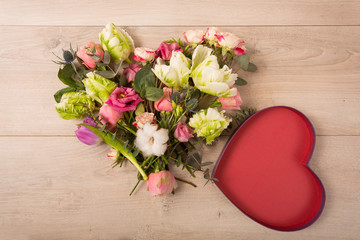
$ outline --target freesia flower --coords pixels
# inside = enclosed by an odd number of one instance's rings
[[[124,69],[123,74],[124,74],[128,81],[129,82],[133,82],[135,78],[136,73],[142,68],[142,66],[135,64],[130,64],[129,67],[125,68]]]
[[[133,57],[135,61],[142,62],[151,62],[155,59],[156,55],[155,50],[154,50],[147,48],[141,47],[137,47],[139,48],[135,48],[134,52],[134,56]]]
[[[156,117],[155,117],[154,113],[145,112],[135,117],[135,119],[136,121],[132,124],[138,128],[142,129],[145,124],[148,123],[152,124],[156,122],[155,121]]]
[[[225,32],[226,33],[221,33],[216,35],[216,37],[218,41],[218,45],[223,48],[223,55],[228,51],[235,51],[233,52],[237,55],[242,55],[246,53],[246,49],[244,43],[245,42],[235,35],[231,33]]]
[[[163,155],[165,152],[167,148],[167,141],[169,140],[168,131],[167,129],[163,129],[163,128],[158,129],[158,126],[153,124],[147,123],[145,123],[142,129],[137,129],[135,144],[138,149],[143,153],[144,157],[153,156],[151,155],[159,156]]]
[[[64,93],[61,98],[60,102],[55,105],[55,108],[59,115],[61,117],[68,120],[69,119],[81,118],[85,115],[89,114],[90,112],[94,110],[95,106],[95,104],[93,100],[83,91],[78,91],[80,92],[72,92]]]
[[[158,48],[156,50],[157,55],[164,60],[170,60],[171,56],[172,56],[172,52],[176,52],[178,51],[183,52],[182,48],[180,47],[178,43],[175,42],[169,43],[162,42]]]
[[[120,153],[117,149],[111,148],[111,150],[107,155],[108,157],[115,161],[119,158],[120,154]]]
[[[88,145],[93,145],[99,142],[102,139],[85,126],[79,125],[77,130],[75,132],[76,135],[79,140],[84,143]],[[97,124],[92,118],[88,117],[83,121],[83,124],[89,125],[95,127],[97,127]]]
[[[239,91],[238,90],[236,96],[224,98],[220,97],[219,98],[220,103],[222,104],[222,108],[224,109],[231,110],[231,109],[236,110],[240,110],[240,105],[243,103],[241,98],[240,95]],[[235,88],[237,87],[233,87],[231,88]]]
[[[214,45],[218,42],[217,41],[216,35],[218,34],[218,29],[215,27],[211,27],[206,29],[208,30],[205,32],[204,38],[209,44]]]
[[[152,69],[154,73],[165,85],[169,87],[173,87],[177,90],[188,85],[188,82],[190,74],[190,66],[191,60],[186,57],[182,52],[173,52],[170,61],[170,65],[166,65],[163,63],[157,63],[153,69]]]
[[[234,89],[229,88],[234,85],[237,78],[237,74],[232,74],[230,69],[226,64],[220,69],[219,63],[217,62],[217,58],[215,55],[211,55],[212,50],[199,44],[194,51],[191,70],[191,76],[194,82],[196,88],[203,92],[207,93],[211,95],[222,97],[228,97],[235,96],[238,90]]]
[[[87,76],[87,78],[83,80],[84,86],[85,84],[86,93],[93,99],[101,104],[102,104],[108,99],[110,95],[116,87],[117,85],[116,83],[105,78],[93,72],[89,72],[86,76]]]
[[[201,30],[191,30],[184,32],[183,37],[185,41],[186,42],[190,44],[195,45],[200,43],[204,41],[204,39],[205,31]]]
[[[156,196],[162,196],[170,193],[175,189],[176,189],[177,185],[176,181],[173,175],[170,171],[164,170],[163,171],[152,173],[149,175],[149,179],[147,181],[147,188],[151,195]]]
[[[81,59],[88,69],[95,69],[96,67],[96,63],[102,61],[102,60],[104,56],[104,52],[101,47],[100,44],[95,44],[94,42],[90,42],[84,46],[80,47],[80,48],[77,52],[77,56]]]
[[[113,23],[108,23],[99,35],[100,40],[102,48],[110,53],[113,61],[118,64],[128,58],[131,53],[134,49],[134,42],[130,35],[126,31],[122,29],[117,28]]]
[[[211,108],[201,110],[192,116],[189,121],[190,126],[195,129],[195,133],[200,137],[206,137],[206,144],[211,144],[216,137],[220,136],[223,130],[226,129],[231,121],[231,119],[225,116],[224,113],[225,111],[218,112],[215,108]]]
[[[119,111],[117,111],[111,106],[107,104],[104,104],[100,109],[99,114],[101,121],[102,124],[108,123],[111,128],[115,128],[118,121],[122,118],[123,118],[123,113]]]
[[[128,88],[121,86],[115,89],[111,94],[109,98],[106,102],[108,104],[114,108],[114,110],[122,112],[128,111],[132,111],[136,110],[136,107],[139,102],[143,101],[133,88]]]
[[[188,142],[189,138],[195,137],[191,134],[193,133],[193,129],[189,128],[186,123],[182,121],[180,121],[177,126],[174,132],[174,137],[181,142]]]
[[[171,102],[170,98],[172,94],[172,89],[170,88],[164,87],[163,90],[163,96],[158,100],[154,102],[154,106],[157,111],[168,111],[172,112],[173,110],[172,106],[172,102]]]

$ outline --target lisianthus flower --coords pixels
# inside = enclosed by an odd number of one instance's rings
[[[95,69],[96,67],[96,63],[101,61],[102,60],[104,56],[104,52],[101,47],[100,44],[96,44],[93,42],[89,42],[84,46],[80,47],[80,48],[77,52],[77,56],[83,61],[84,65],[90,69]],[[97,60],[94,59],[96,58]]]
[[[155,59],[156,55],[155,50],[154,50],[147,48],[141,47],[137,47],[139,48],[135,48],[134,53],[134,57],[133,55],[134,60],[138,62],[142,62],[146,63],[147,62],[151,62]]]
[[[204,41],[204,39],[205,31],[201,30],[190,30],[183,33],[183,37],[186,43],[187,42],[189,44],[195,45],[200,43]]]
[[[188,142],[190,138],[195,137],[191,134],[193,133],[193,129],[190,128],[185,122],[181,121],[180,121],[176,127],[174,132],[174,136],[178,141],[183,142]]]
[[[171,57],[173,52],[177,52],[178,51],[183,52],[183,51],[179,44],[175,42],[169,43],[162,42],[158,48],[156,50],[157,55],[161,58],[165,60],[170,60]]]
[[[123,118],[123,112],[117,111],[111,106],[107,104],[105,104],[100,108],[99,115],[101,118],[101,123],[103,124],[108,123],[111,128],[115,128],[118,121],[119,120],[122,118]]]
[[[88,145],[93,145],[99,142],[102,139],[85,126],[79,125],[77,130],[75,132],[76,135],[79,140],[84,143]],[[95,121],[92,118],[88,117],[83,121],[83,124],[89,125],[95,127],[97,127],[97,125]]]
[[[163,129],[163,128],[158,129],[158,126],[153,124],[147,123],[145,124],[144,124],[143,128],[137,130],[135,144],[138,149],[143,153],[144,157],[153,156],[151,155],[159,156],[163,155],[165,152],[167,148],[167,141],[169,140],[168,131],[167,129]]]
[[[222,97],[228,97],[235,96],[237,92],[236,88],[232,90],[230,87],[234,85],[237,78],[237,74],[233,74],[230,68],[225,64],[221,69],[216,56],[211,54],[212,49],[205,47],[202,45],[198,45],[194,51],[192,62],[191,72],[191,76],[194,82],[196,88],[197,88],[201,91],[211,95]]]
[[[145,124],[148,123],[152,124],[155,123],[156,119],[154,113],[145,112],[141,114],[137,116],[136,116],[135,120],[137,120],[132,124],[138,128],[142,129]]]
[[[217,43],[217,39],[216,36],[218,33],[218,29],[215,27],[211,27],[206,29],[208,30],[205,32],[204,38],[209,44],[214,45]]]
[[[124,74],[128,81],[129,82],[133,82],[136,74],[142,67],[142,66],[135,64],[130,64],[129,67],[125,68],[124,69],[123,74]]]
[[[231,33],[225,32],[226,33],[221,33],[216,35],[216,37],[218,41],[218,45],[223,48],[223,54],[224,54],[228,51],[235,51],[233,52],[237,55],[242,55],[246,53],[246,49],[244,43],[245,42],[235,35]]]
[[[123,112],[128,111],[132,111],[136,110],[136,107],[139,102],[143,101],[133,88],[128,88],[121,86],[115,89],[111,94],[108,100],[106,103],[111,106],[117,111]]]
[[[240,94],[238,90],[237,93],[235,96],[231,97],[227,97],[225,98],[219,97],[219,100],[222,105],[222,108],[228,110],[240,110],[240,107],[243,102],[240,96]],[[232,88],[236,88],[234,85]]]
[[[151,195],[156,196],[162,196],[170,193],[175,189],[176,189],[177,185],[176,181],[173,175],[170,171],[164,170],[163,171],[152,173],[150,174],[148,179],[147,182],[147,188]]]
[[[195,129],[195,133],[200,137],[206,137],[206,144],[211,144],[216,137],[220,136],[223,130],[226,129],[231,121],[231,119],[224,115],[224,111],[219,112],[213,108],[210,108],[201,110],[192,116],[189,121],[190,126]]]

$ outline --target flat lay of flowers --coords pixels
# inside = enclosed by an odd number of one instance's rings
[[[240,76],[242,71],[256,72],[256,66],[248,60],[244,41],[234,34],[212,27],[201,30],[191,30],[184,32],[180,39],[172,39],[161,42],[156,50],[145,47],[136,47],[132,38],[125,30],[110,23],[99,34],[99,43],[89,42],[75,50],[71,47],[62,51],[62,56],[57,56],[55,63],[59,64],[58,78],[67,86],[54,94],[56,112],[64,119],[80,119],[74,133],[83,144],[92,145],[104,143],[110,146],[108,155],[114,162],[113,167],[122,167],[126,160],[139,171],[136,177],[138,181],[134,187],[129,187],[130,196],[142,181],[146,183],[149,193],[154,196],[162,196],[174,192],[179,183],[195,186],[190,180],[181,179],[173,175],[170,166],[180,167],[189,172],[189,176],[195,177],[195,171],[201,171],[207,181],[219,181],[212,178],[208,166],[213,163],[204,161],[201,157],[201,146],[205,144],[210,145],[221,135],[234,129],[254,113],[254,109],[242,107],[241,86],[247,83]],[[231,67],[236,64],[241,68],[235,73]]]

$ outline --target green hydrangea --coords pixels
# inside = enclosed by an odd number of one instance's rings
[[[95,104],[93,100],[83,91],[78,91],[80,92],[72,92],[64,93],[61,98],[61,100],[58,104],[54,105],[56,110],[60,116],[61,117],[67,120],[70,119],[81,118],[86,115],[90,114],[90,112],[94,110],[95,106]]]
[[[211,144],[216,137],[220,136],[223,130],[226,129],[231,121],[231,119],[224,115],[224,111],[219,112],[214,108],[210,108],[202,110],[192,116],[189,121],[189,125],[193,128],[195,133],[200,137],[206,137],[206,144]]]
[[[83,82],[85,86],[86,92],[91,98],[98,102],[102,105],[107,101],[110,95],[115,89],[117,85],[116,83],[105,78],[97,74],[92,73],[94,72],[90,72],[86,75],[88,79],[84,79]]]
[[[134,51],[134,42],[130,35],[125,31],[116,27],[113,23],[108,23],[99,35],[100,40],[102,48],[110,53],[113,61],[118,64],[127,59],[128,59],[129,55]]]

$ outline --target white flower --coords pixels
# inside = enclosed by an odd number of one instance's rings
[[[237,74],[232,74],[230,69],[226,64],[220,69],[219,63],[217,62],[217,58],[215,55],[211,55],[211,49],[200,45],[195,49],[193,56],[191,71],[191,76],[193,80],[196,87],[201,91],[207,93],[211,95],[222,97],[230,97],[235,96],[237,92],[236,88],[230,88],[234,85],[237,78]]]
[[[158,60],[153,70],[154,74],[168,87],[173,87],[177,90],[188,85],[188,83],[190,72],[190,66],[191,60],[187,58],[184,54],[179,51],[173,51],[170,61],[170,65],[166,65]]]
[[[212,45],[216,44],[217,43],[217,39],[218,29],[215,27],[212,27],[208,28],[204,36],[205,39]]]
[[[152,156],[153,155],[160,156],[164,154],[167,148],[167,141],[169,140],[168,131],[167,129],[163,129],[163,128],[158,129],[158,127],[159,126],[148,123],[146,123],[143,127],[142,129],[138,129],[137,132],[137,136],[135,142],[136,147],[143,153],[144,157]]]
[[[202,30],[190,30],[186,32],[184,32],[183,37],[184,39],[187,43],[195,45],[200,43],[205,40],[204,39],[205,32]]]

